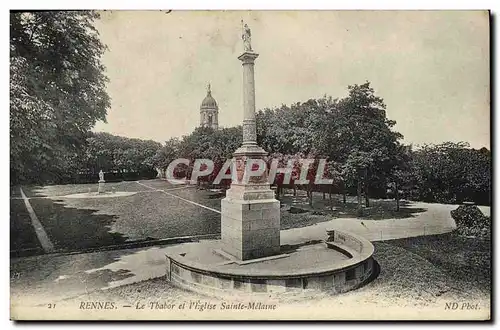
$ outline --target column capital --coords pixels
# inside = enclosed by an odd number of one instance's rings
[[[245,52],[239,56],[238,59],[244,63],[242,64],[247,64],[251,63],[253,64],[255,60],[259,55],[259,54],[252,52]]]

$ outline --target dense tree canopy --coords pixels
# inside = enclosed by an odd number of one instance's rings
[[[240,126],[236,127],[228,128],[223,128],[219,130],[214,130],[211,128],[200,127],[195,129],[193,133],[183,137],[179,147],[179,152],[184,157],[193,160],[199,158],[211,159],[213,162],[220,161],[224,162],[227,159],[231,158],[233,153],[242,144],[242,130]]]
[[[416,190],[412,197],[420,200],[445,203],[459,203],[465,201],[474,201],[483,204],[490,204],[491,184],[491,152],[485,148],[478,150],[470,148],[468,144],[463,142],[457,143],[447,142],[436,145],[424,145],[412,154],[412,159]]]
[[[101,170],[108,172],[145,172],[153,170],[155,167],[156,156],[158,151],[162,147],[160,143],[150,140],[133,139],[104,133],[94,133],[87,141],[87,145],[85,149],[85,165],[81,168],[96,174]]]
[[[11,182],[44,180],[52,181],[60,179],[77,168],[81,148],[85,143],[89,131],[99,119],[104,121],[110,102],[104,86],[107,80],[100,59],[106,48],[101,42],[93,25],[94,20],[98,18],[98,13],[86,11],[40,11],[38,12],[13,12],[10,16],[10,106]]]
[[[202,181],[213,181],[227,159],[231,159],[234,152],[242,143],[242,130],[240,126],[229,128],[224,128],[217,130],[211,128],[199,127],[194,130],[191,134],[184,136],[180,139],[171,139],[164,144],[155,157],[155,166],[160,170],[165,171],[171,161],[177,158],[186,158],[190,160],[190,166],[186,169],[187,173],[182,173],[189,178],[196,159],[208,159],[214,162],[214,171],[210,176],[201,178]]]

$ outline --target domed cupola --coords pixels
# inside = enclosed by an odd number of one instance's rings
[[[211,88],[209,83],[207,90],[207,94],[202,103],[200,107],[200,109],[218,109],[218,107],[217,103],[211,94]]]
[[[218,106],[216,100],[212,97],[211,92],[211,88],[210,84],[208,84],[206,97],[204,98],[200,107],[200,125],[203,127],[210,127],[214,129],[218,129]]]

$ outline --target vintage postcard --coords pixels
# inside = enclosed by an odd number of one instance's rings
[[[491,224],[490,69],[490,12],[484,11],[253,11],[110,10],[106,11],[10,11],[10,318],[18,320],[491,320]]]

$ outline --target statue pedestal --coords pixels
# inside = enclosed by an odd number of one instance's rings
[[[280,250],[280,202],[274,198],[274,192],[269,189],[256,188],[248,186],[233,186],[228,190],[227,195],[221,202],[221,233],[223,245],[223,250],[241,260],[246,260],[264,257],[279,254]],[[249,195],[252,199],[244,199]],[[237,195],[235,199],[233,195]],[[243,194],[243,198],[239,197]]]
[[[98,193],[101,194],[101,193],[105,193],[105,181],[103,180],[99,180],[98,185]]]
[[[280,253],[280,202],[275,199],[275,194],[267,181],[267,174],[257,177],[250,177],[247,183],[243,179],[246,164],[249,159],[262,159],[266,153],[259,146],[252,146],[243,146],[237,150],[235,154],[237,177],[237,182],[233,182],[225,197],[221,202],[221,236],[224,251],[241,260],[246,260],[265,257]]]

